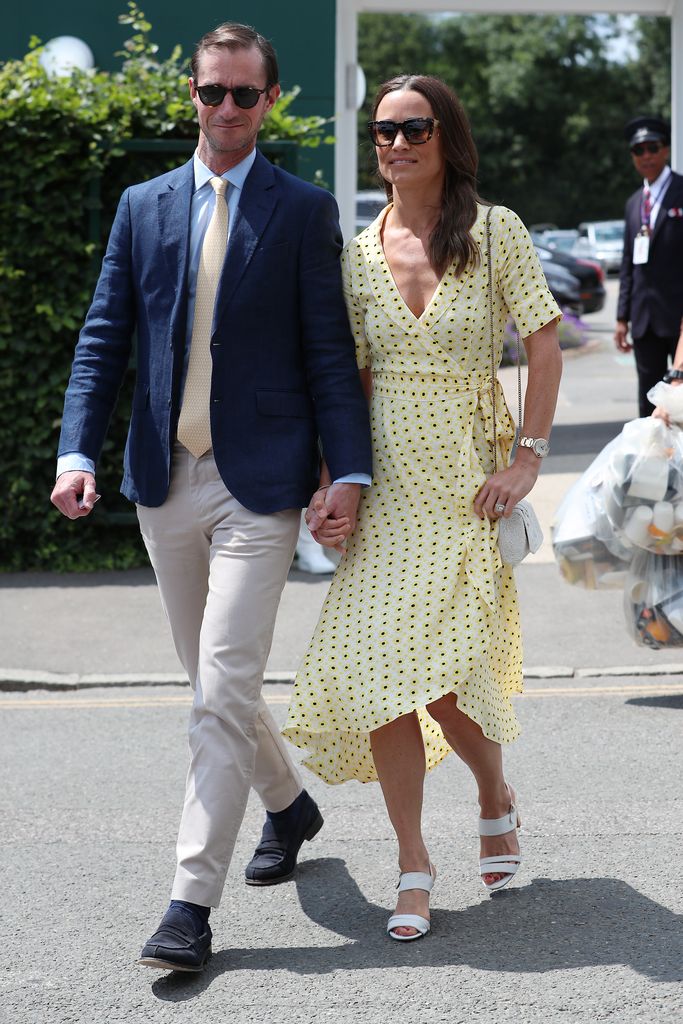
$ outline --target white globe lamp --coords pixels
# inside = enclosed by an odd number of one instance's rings
[[[45,44],[40,59],[41,64],[49,75],[54,76],[68,75],[75,69],[88,70],[94,67],[94,56],[89,46],[81,39],[71,36],[60,36],[50,40]]]

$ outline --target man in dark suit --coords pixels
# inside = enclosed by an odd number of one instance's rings
[[[614,338],[618,349],[623,352],[634,350],[638,377],[639,416],[649,416],[654,409],[646,394],[666,374],[669,358],[674,359],[683,314],[683,177],[669,168],[670,150],[670,128],[659,116],[636,117],[625,126],[625,137],[629,143],[634,167],[644,183],[627,201],[625,211],[625,230],[616,326]],[[628,340],[629,322],[632,341]]]
[[[333,481],[324,498],[342,538],[353,527],[361,485],[371,480],[370,428],[341,287],[339,213],[331,195],[272,166],[255,148],[258,129],[279,95],[277,59],[270,43],[249,27],[227,23],[202,38],[195,49],[189,86],[200,128],[197,153],[185,166],[127,190],[120,201],[94,298],[79,339],[66,397],[53,502],[70,519],[90,514],[95,501],[95,467],[137,330],[137,375],[121,491],[137,505],[138,517],[178,653],[195,692],[190,724],[190,765],[177,849],[178,862],[170,905],[157,931],[143,947],[140,963],[165,969],[202,970],[211,954],[210,908],[218,906],[250,788],[254,786],[268,811],[261,842],[245,873],[250,884],[271,884],[292,876],[301,842],[313,838],[323,823],[318,807],[306,791],[260,692],[277,609],[297,540],[301,511],[319,486],[320,444]]]

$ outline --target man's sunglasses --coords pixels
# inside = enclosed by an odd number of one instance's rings
[[[640,157],[646,152],[653,155],[659,152],[663,147],[662,143],[654,142],[647,142],[649,143],[637,144],[631,147],[631,153],[635,156]]]
[[[417,145],[424,144],[432,138],[434,128],[439,126],[440,122],[436,119],[431,117],[417,117],[408,119],[401,123],[389,120],[370,121],[367,125],[371,139],[375,146],[382,147],[392,146],[399,131],[403,134],[404,139],[411,145]]]
[[[216,84],[201,85],[195,85],[196,90],[203,104],[207,106],[216,107],[222,103],[226,94],[230,93],[236,106],[242,109],[251,109],[257,104],[260,96],[269,90],[269,85],[262,89],[249,86],[240,86],[229,88]]]

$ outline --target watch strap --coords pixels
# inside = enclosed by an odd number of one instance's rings
[[[546,456],[549,452],[549,441],[545,438],[538,438],[527,436],[521,436],[518,441],[519,446],[531,449],[537,457],[542,458]]]

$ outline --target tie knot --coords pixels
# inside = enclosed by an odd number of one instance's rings
[[[217,196],[225,196],[227,190],[228,182],[224,179],[220,177],[211,177],[210,182]]]

